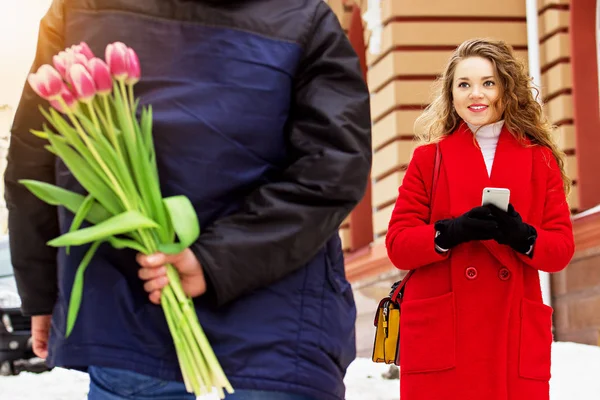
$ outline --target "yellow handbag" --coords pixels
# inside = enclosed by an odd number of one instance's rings
[[[415,271],[411,269],[401,281],[395,282],[388,296],[382,299],[379,304],[375,316],[374,323],[376,330],[372,356],[372,361],[376,363],[382,363],[400,365],[400,314],[405,284]],[[434,166],[432,187],[430,195],[430,205],[432,204],[433,196],[433,192],[437,185],[441,161],[441,154],[438,143],[436,147],[435,162]]]
[[[403,280],[395,283],[389,296],[380,301],[375,318],[374,324],[376,328],[376,332],[372,357],[373,362],[399,365],[399,341],[400,337],[399,333],[400,323],[400,305],[402,300],[404,285],[415,270],[410,270]]]

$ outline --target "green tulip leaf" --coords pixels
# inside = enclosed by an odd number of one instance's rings
[[[132,249],[144,254],[148,254],[148,251],[141,244],[134,240],[119,238],[111,237],[107,239],[113,247],[117,249],[123,249],[127,248]]]
[[[107,178],[97,173],[89,165],[95,161],[87,159],[78,153],[71,147],[62,141],[56,139],[59,137],[55,135],[49,135],[49,140],[57,154],[60,157],[77,180],[90,194],[112,214],[117,214],[124,209],[114,191],[106,182]]]
[[[140,213],[136,211],[127,211],[118,215],[112,217],[107,220],[96,225],[73,232],[64,234],[48,242],[48,245],[56,247],[71,245],[80,245],[101,240],[106,240],[111,236],[128,233],[141,229],[156,228],[159,226],[154,221],[144,216]]]
[[[43,201],[51,205],[64,207],[73,213],[76,214],[84,202],[86,197],[82,195],[45,182],[30,180],[20,180],[19,183],[23,184],[30,192]],[[112,215],[102,206],[98,203],[93,201],[85,217],[87,221],[93,224],[97,224],[109,219]]]
[[[31,129],[30,132],[36,136],[42,139],[48,140],[48,134],[44,131],[35,130]]]
[[[179,253],[187,248],[196,241],[200,233],[200,230],[196,212],[192,204],[188,198],[184,196],[174,196],[163,199],[166,208],[169,216],[172,227],[179,240],[179,243],[160,244],[157,249],[166,254],[175,254]]]
[[[56,156],[57,156],[57,153],[54,148],[50,145],[45,145],[44,148],[48,151]]]
[[[84,279],[84,273],[92,259],[93,256],[102,242],[98,241],[98,242],[93,243],[86,253],[78,267],[72,289],[71,291],[67,317],[66,337],[68,338],[72,331],[75,324],[80,307],[82,298]]]
[[[90,195],[85,197],[83,202],[75,214],[74,218],[70,227],[69,232],[73,232],[77,231],[85,219],[91,208],[94,203],[94,198]],[[69,255],[70,253],[70,246],[66,246],[66,254]]]

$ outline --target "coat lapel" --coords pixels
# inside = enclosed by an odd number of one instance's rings
[[[500,135],[490,177],[488,175],[482,153],[472,133],[464,121],[456,131],[440,143],[443,159],[443,166],[448,179],[449,211],[451,217],[457,217],[477,206],[481,205],[482,192],[485,187],[493,187],[508,188],[510,192],[510,201],[523,219],[527,222],[531,204],[531,194],[529,190],[532,176],[532,147],[522,144],[504,127]],[[491,240],[482,242],[490,252],[504,265],[514,265],[515,253],[510,249]]]
[[[498,142],[490,179],[492,187],[510,188],[510,201],[522,218],[527,221],[531,205],[531,195],[530,191],[532,175],[532,148],[528,143],[524,144],[520,143],[506,128],[503,128]]]
[[[482,153],[472,133],[466,124],[462,123],[457,130],[440,143],[442,154],[442,162],[448,179],[449,211],[451,217],[457,217],[481,204],[482,189],[490,184],[490,183]]]

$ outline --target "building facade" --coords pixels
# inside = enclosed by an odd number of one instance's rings
[[[545,111],[556,128],[555,137],[560,147],[567,154],[566,167],[574,185],[568,200],[573,213],[577,250],[572,262],[567,269],[550,277],[550,300],[554,309],[555,339],[592,344],[600,344],[600,216],[594,207],[600,204],[600,180],[595,176],[600,169],[600,118],[598,54],[598,28],[599,10],[597,0],[538,0],[534,7],[537,13],[527,15],[526,0],[432,0],[427,2],[391,0],[367,0],[359,1],[329,0],[359,54],[365,56],[365,70],[371,94],[374,159],[370,187],[365,198],[340,228],[346,255],[346,273],[353,286],[359,312],[357,327],[358,353],[364,356],[370,353],[373,340],[373,314],[380,298],[386,295],[391,284],[403,275],[387,259],[384,242],[387,226],[404,173],[414,148],[413,122],[431,99],[432,84],[442,71],[453,49],[464,40],[475,37],[501,39],[512,45],[518,57],[528,64],[531,56],[539,62],[540,76],[539,86]],[[537,35],[528,34],[528,27],[538,25]],[[352,17],[353,11],[364,16],[362,20]]]

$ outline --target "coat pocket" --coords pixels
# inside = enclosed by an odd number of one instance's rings
[[[406,301],[401,304],[400,329],[400,364],[402,373],[412,373],[440,371],[454,368],[456,364],[456,344],[454,295],[452,292],[441,296],[422,300]]]
[[[529,300],[524,298],[522,301],[521,320],[519,370],[520,377],[545,381],[550,380],[552,335],[552,308],[542,303]]]

